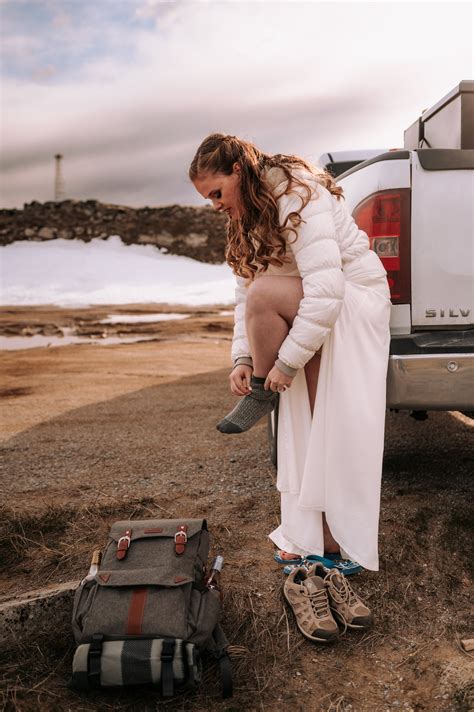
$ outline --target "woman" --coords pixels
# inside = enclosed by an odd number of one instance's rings
[[[328,173],[295,156],[265,154],[250,143],[233,136],[214,133],[201,142],[188,173],[198,192],[219,211],[229,215],[226,258],[237,277],[235,324],[232,351],[234,367],[230,376],[231,391],[242,398],[237,405],[217,426],[222,433],[242,433],[273,409],[279,396],[278,465],[277,486],[281,494],[281,525],[268,536],[279,548],[281,561],[341,552],[368,569],[378,570],[378,525],[385,414],[386,375],[389,344],[390,295],[383,265],[369,246],[368,236],[358,228],[344,204],[343,192]]]

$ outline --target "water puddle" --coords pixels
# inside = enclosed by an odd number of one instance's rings
[[[105,324],[113,324],[122,323],[126,324],[133,323],[142,323],[184,319],[191,315],[187,313],[158,313],[154,314],[142,314],[138,315],[134,314],[126,314],[110,315],[105,319],[102,320],[98,323]]]
[[[62,327],[63,335],[56,334],[48,336],[40,334],[26,335],[0,336],[0,350],[19,350],[46,347],[53,347],[77,344],[112,345],[117,344],[128,344],[157,339],[157,334],[112,335],[108,336],[106,332],[101,336],[76,335],[72,327]],[[150,313],[146,314],[110,314],[105,318],[94,323],[101,325],[152,323],[162,321],[183,320],[193,315],[189,313]],[[231,316],[234,311],[224,310],[217,313],[221,316]]]
[[[157,339],[157,335],[144,336],[123,337],[117,336],[103,337],[89,337],[69,335],[57,336],[31,335],[33,336],[0,336],[0,350],[20,350],[43,347],[51,347],[64,346],[72,344],[88,344],[105,346],[115,344],[126,344]]]

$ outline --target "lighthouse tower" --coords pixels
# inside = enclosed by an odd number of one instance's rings
[[[62,174],[62,162],[63,156],[60,154],[55,154],[55,172],[54,195],[54,200],[57,202],[63,200],[65,196],[65,191],[64,182]]]

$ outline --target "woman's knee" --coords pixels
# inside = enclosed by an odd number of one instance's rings
[[[246,307],[246,313],[255,313],[270,309],[272,308],[273,299],[273,295],[271,287],[265,279],[261,278],[256,278],[248,288],[247,292]]]
[[[275,311],[285,318],[292,317],[296,314],[300,301],[303,295],[302,284],[301,278],[295,277],[264,276],[254,280],[248,289],[246,308],[251,313],[266,311]]]

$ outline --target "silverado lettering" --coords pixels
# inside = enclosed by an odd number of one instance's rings
[[[460,313],[456,313],[454,309],[449,309],[448,312],[449,317],[468,317],[470,313],[471,309],[465,309],[459,308]],[[426,309],[425,316],[428,317],[436,317],[439,312],[435,309]],[[440,318],[445,316],[445,310],[440,308],[439,313]]]

